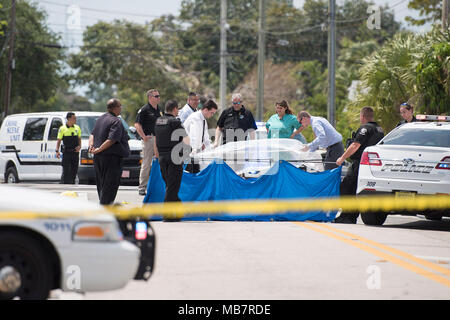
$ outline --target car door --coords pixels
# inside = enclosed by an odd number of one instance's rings
[[[64,123],[62,117],[58,116],[53,116],[49,121],[48,129],[45,131],[44,151],[45,149],[43,161],[45,173],[46,180],[60,180],[62,172],[61,159],[56,158],[56,151],[57,137],[59,129]]]
[[[48,120],[48,116],[31,116],[26,118],[22,139],[18,145],[18,156],[19,162],[22,168],[20,175],[20,179],[29,180],[45,180],[45,170],[43,164],[42,166],[44,155],[44,136],[46,127]]]

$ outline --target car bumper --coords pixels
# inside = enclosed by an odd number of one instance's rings
[[[371,194],[376,193],[382,194],[384,193],[407,192],[414,192],[418,194],[450,194],[450,183],[447,181],[439,182],[441,181],[405,180],[398,180],[379,178],[359,178],[358,181],[357,195],[366,192]]]
[[[139,183],[139,178],[141,166],[136,166],[130,167],[124,165],[122,173],[121,184],[134,184]],[[80,165],[78,169],[78,175],[79,181],[86,182],[95,181],[95,171],[93,165]]]
[[[140,262],[140,249],[135,245],[127,241],[121,241],[119,242],[101,242],[97,243],[89,242],[74,242],[70,247],[60,248],[59,252],[61,256],[62,264],[62,279],[61,288],[65,291],[70,291],[83,292],[113,290],[123,288],[128,282],[134,278]]]

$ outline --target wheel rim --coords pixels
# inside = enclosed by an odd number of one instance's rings
[[[12,173],[10,173],[7,178],[7,183],[17,183],[15,175]]]
[[[12,266],[4,266],[4,267],[0,269],[0,292],[4,293],[9,294],[16,292],[20,287],[22,282],[20,274],[17,269]]]
[[[11,251],[0,251],[0,270],[8,272],[7,276],[15,278],[16,282],[4,291],[0,289],[0,295],[9,298],[13,298],[17,297],[22,298],[28,298],[36,290],[38,283],[37,275],[35,273],[36,267],[33,262],[32,258],[19,252]],[[17,281],[18,279],[20,282],[19,287]]]

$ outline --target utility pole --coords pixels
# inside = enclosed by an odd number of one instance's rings
[[[264,71],[265,49],[265,0],[259,0],[259,22],[258,45],[258,78],[257,101],[257,121],[263,121],[264,101]]]
[[[10,103],[12,74],[12,70],[15,68],[14,57],[14,46],[15,28],[15,24],[16,0],[12,0],[11,7],[10,38],[9,51],[8,62],[6,70],[6,85],[4,101],[5,106],[4,107],[4,117],[8,116],[8,111]]]
[[[335,7],[335,0],[329,0],[329,12],[328,27],[329,25],[328,34],[328,96],[328,119],[331,124],[335,127],[336,126],[335,111],[335,54],[335,39],[336,35],[335,24],[335,14],[336,16]]]
[[[449,0],[442,0],[442,26],[443,30],[446,30],[448,28],[449,24],[448,20],[449,10]]]
[[[221,10],[220,25],[221,29],[220,42],[220,93],[219,91],[220,98],[219,113],[226,108],[227,74],[227,33],[226,35],[227,30],[226,26],[227,10],[227,0],[221,0]]]

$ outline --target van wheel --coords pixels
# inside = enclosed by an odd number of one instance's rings
[[[0,300],[19,298],[22,299],[37,299],[42,300],[48,298],[51,287],[51,281],[53,272],[53,268],[44,250],[35,239],[27,235],[17,231],[7,231],[0,234]]]
[[[381,212],[364,212],[362,213],[361,214],[361,218],[364,223],[364,224],[369,225],[378,225],[376,226],[382,225],[385,221],[387,217],[387,213]]]
[[[18,176],[17,171],[15,167],[10,167],[6,170],[5,177],[5,182],[8,183],[18,183],[20,182]]]

